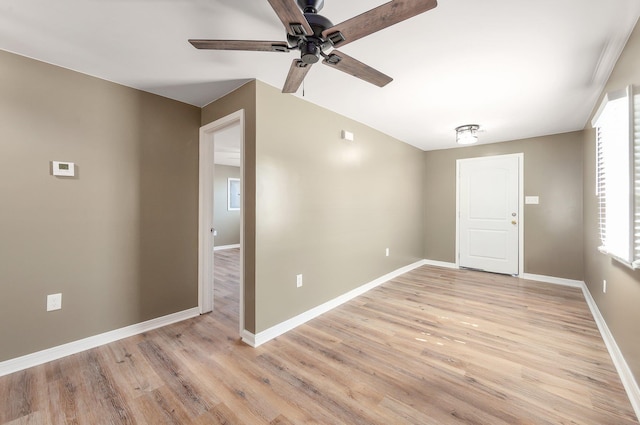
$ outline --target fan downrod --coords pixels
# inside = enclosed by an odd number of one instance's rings
[[[317,13],[323,8],[324,4],[324,0],[297,0],[298,5],[302,9],[304,13]]]

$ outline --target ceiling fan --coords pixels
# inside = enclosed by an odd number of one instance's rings
[[[198,49],[286,52],[293,50],[300,50],[300,59],[293,59],[282,93],[295,93],[298,89],[312,65],[323,59],[322,63],[378,86],[382,87],[391,82],[392,78],[361,62],[339,51],[334,49],[429,10],[437,7],[437,0],[393,0],[334,26],[331,21],[318,13],[324,7],[324,0],[268,0],[287,30],[287,41],[217,40],[189,39],[189,42]]]

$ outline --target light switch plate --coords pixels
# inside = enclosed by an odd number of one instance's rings
[[[344,130],[342,130],[341,133],[341,137],[343,140],[352,141],[354,140],[354,133]]]
[[[537,196],[525,196],[525,204],[539,204],[539,197]]]
[[[62,296],[61,292],[56,294],[51,294],[47,296],[47,311],[50,311],[57,310],[61,309]]]

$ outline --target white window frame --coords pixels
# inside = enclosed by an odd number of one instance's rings
[[[228,178],[227,185],[227,211],[240,211],[240,178]]]
[[[632,85],[625,89],[607,93],[592,121],[592,125],[596,130],[596,194],[598,198],[600,239],[602,244],[599,250],[633,269],[640,268],[640,107],[634,108],[635,99]]]

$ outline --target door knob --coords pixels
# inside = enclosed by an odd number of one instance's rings
[[[514,220],[512,220],[511,224],[514,225],[516,225],[518,223]]]

